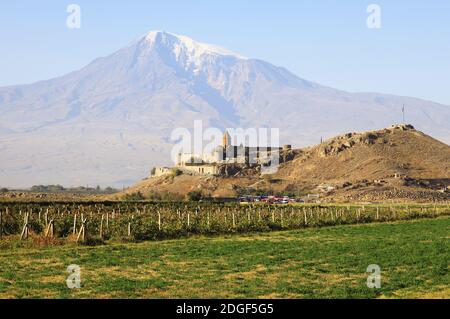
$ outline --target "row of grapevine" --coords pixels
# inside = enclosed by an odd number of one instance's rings
[[[202,203],[112,203],[8,203],[0,204],[0,236],[20,235],[21,239],[28,239],[28,234],[32,233],[48,237],[66,238],[73,235],[80,243],[94,237],[102,240],[115,239],[126,239],[137,241],[184,237],[193,234],[221,234],[293,229],[348,224],[391,221],[418,218],[427,218],[450,214],[450,205],[382,206],[356,206],[264,205],[257,204],[253,205]]]

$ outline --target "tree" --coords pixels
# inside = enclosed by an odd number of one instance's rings
[[[0,188],[0,193],[6,193],[10,191],[6,188]]]
[[[181,170],[177,168],[173,168],[172,171],[173,176],[179,176],[183,174],[183,170],[182,172]]]
[[[105,188],[104,192],[107,193],[114,193],[118,192],[118,190],[114,188],[108,186],[108,187]]]

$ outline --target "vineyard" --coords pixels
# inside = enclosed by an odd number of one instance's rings
[[[123,202],[81,203],[21,203],[0,203],[0,236],[27,240],[32,237],[52,239],[67,239],[78,243],[101,242],[108,240],[142,241],[186,237],[190,235],[207,235],[271,231],[350,224],[381,222],[422,218],[431,218],[450,214],[450,205],[357,205],[339,206],[317,205],[255,205],[200,203],[129,203]]]

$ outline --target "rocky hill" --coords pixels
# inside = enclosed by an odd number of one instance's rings
[[[126,191],[128,194],[140,192],[145,196],[161,196],[182,198],[188,193],[195,190],[201,191],[205,196],[220,197],[236,196],[249,193],[275,193],[302,196],[308,194],[319,194],[323,201],[441,201],[450,200],[450,146],[436,140],[415,129],[410,125],[400,125],[380,130],[361,133],[350,133],[330,139],[314,147],[296,150],[286,156],[289,160],[282,164],[276,174],[262,177],[257,170],[248,169],[232,177],[212,177],[183,175],[179,176],[167,176],[146,179]]]

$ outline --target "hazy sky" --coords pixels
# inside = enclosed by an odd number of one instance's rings
[[[384,1],[346,0],[280,0],[274,1],[262,0],[180,0],[148,1],[74,0],[69,1],[55,0],[15,0],[1,3],[0,8],[0,86],[28,83],[61,75],[80,68],[98,57],[108,55],[150,30],[163,30],[189,36],[197,40],[220,45],[246,56],[262,59],[277,65],[285,67],[300,77],[333,87],[350,91],[372,91],[425,98],[450,105],[450,0],[388,0]],[[81,29],[71,30],[66,27],[67,6],[73,2],[81,6]],[[369,29],[366,24],[367,16],[367,6],[372,3],[381,5],[381,29]]]

